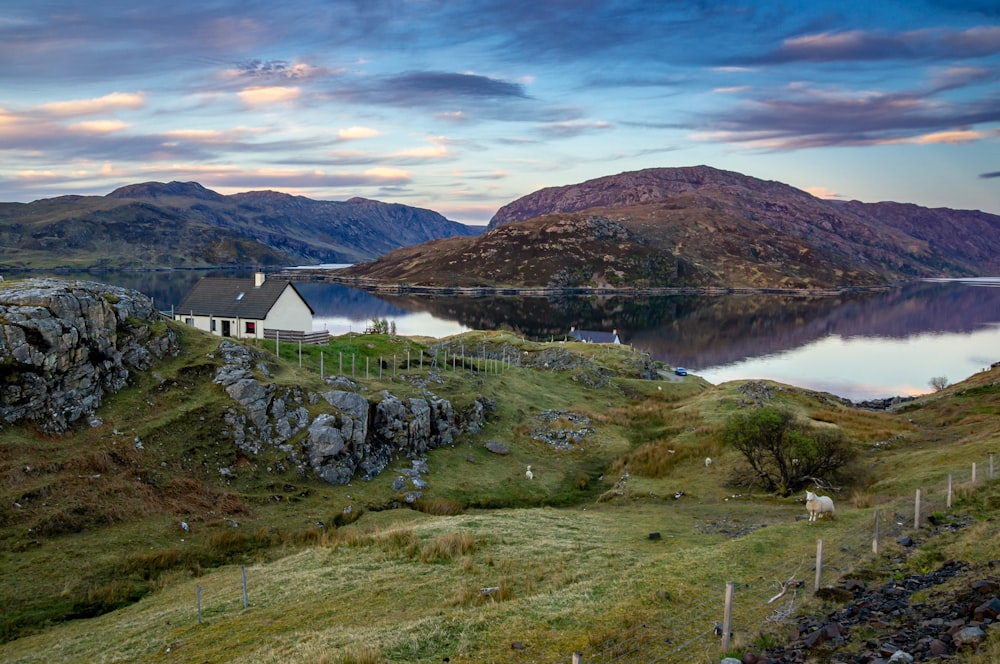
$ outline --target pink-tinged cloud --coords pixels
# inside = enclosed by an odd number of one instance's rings
[[[815,197],[830,200],[839,200],[844,199],[842,195],[835,191],[823,186],[814,186],[810,187],[804,187],[803,190]]]
[[[400,183],[409,181],[412,176],[410,172],[405,170],[388,167],[376,167],[364,171],[365,175],[379,180],[383,182],[391,182]]]
[[[905,143],[961,143],[985,138],[990,134],[979,126],[1000,122],[1000,106],[990,97],[951,102],[941,98],[942,88],[898,92],[860,91],[812,87],[804,83],[793,83],[780,90],[755,89],[749,97],[733,107],[707,115],[693,137],[699,140],[742,144],[757,149],[774,151],[830,146],[866,146]]]
[[[899,59],[908,60],[985,57],[1000,53],[1000,26],[986,26],[963,30],[929,29],[916,30],[896,33],[877,30],[857,30],[811,34],[785,40],[777,50],[758,59],[762,62],[784,62],[805,61],[824,62]]]
[[[69,117],[81,115],[89,115],[112,112],[124,109],[134,110],[142,107],[144,103],[144,96],[143,92],[131,93],[116,92],[97,98],[54,102],[42,105],[39,109],[46,114],[61,117]]]
[[[105,134],[125,130],[130,125],[118,120],[94,120],[80,122],[69,125],[68,128],[73,131],[96,134]]]
[[[361,126],[353,126],[338,130],[337,134],[339,139],[347,141],[370,138],[379,136],[381,132],[375,129]]]
[[[933,144],[937,143],[956,144],[961,144],[981,140],[986,138],[990,135],[985,132],[966,130],[956,130],[950,131],[936,132],[914,137],[906,141],[917,144]]]
[[[246,88],[237,93],[239,97],[245,105],[251,108],[285,103],[293,101],[301,96],[301,89],[297,87],[273,86],[266,86],[264,87],[252,87]]]

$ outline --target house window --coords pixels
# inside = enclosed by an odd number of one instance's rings
[[[255,322],[250,321],[246,321],[245,326],[245,334],[255,334]]]
[[[190,317],[185,317],[184,320],[185,324],[189,326],[194,326],[194,319]]]
[[[211,332],[215,332],[217,328],[215,319],[211,319],[210,322],[210,330]]]

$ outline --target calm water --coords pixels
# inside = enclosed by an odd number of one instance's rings
[[[942,376],[955,383],[1000,361],[1000,278],[961,281],[923,282],[884,292],[819,298],[776,296],[722,296],[541,298],[519,297],[460,298],[431,296],[381,297],[333,284],[303,283],[295,284],[315,311],[314,328],[337,334],[362,331],[373,317],[394,321],[399,334],[444,337],[471,329],[506,329],[534,339],[561,339],[570,328],[617,331],[624,341],[673,366],[683,366],[715,384],[731,380],[770,379],[858,400],[929,392],[930,378]],[[234,276],[233,272],[174,271],[149,273],[107,273],[72,276],[133,288],[152,296],[159,309],[170,310],[201,276]]]

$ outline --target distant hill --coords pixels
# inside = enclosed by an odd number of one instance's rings
[[[474,234],[482,230],[454,222],[431,210],[358,198],[342,201],[322,201],[270,191],[222,195],[193,182],[147,183],[124,186],[105,196],[65,196],[28,203],[0,203],[0,268],[45,268],[62,267],[97,268],[252,266],[275,266],[295,264],[346,263],[369,260],[396,248],[437,238]]]
[[[604,177],[573,185],[543,189],[511,202],[496,213],[483,236],[406,248],[344,271],[344,275],[384,282],[448,286],[705,286],[775,288],[822,288],[877,285],[923,277],[975,276],[1000,273],[1000,217],[982,212],[923,208],[909,204],[825,201],[788,185],[704,166],[677,168],[656,168]]]

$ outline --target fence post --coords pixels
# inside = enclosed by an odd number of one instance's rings
[[[972,462],[972,471],[971,480],[972,484],[976,484],[977,479],[976,468],[977,470],[976,462]]]
[[[201,604],[201,588],[199,583],[196,587],[197,609],[197,614],[198,622],[200,625],[202,621]]]
[[[915,498],[914,523],[914,529],[920,529],[920,522],[921,490],[917,488]]]
[[[343,375],[343,355],[342,351],[338,351],[339,364],[339,368],[338,375]]]
[[[948,477],[947,490],[947,496],[946,505],[948,509],[951,509],[952,505],[953,487],[952,474],[949,473]]]
[[[248,606],[248,599],[247,584],[246,569],[244,565],[241,568],[242,575],[243,595],[243,607],[245,610]]]
[[[396,354],[394,354],[393,357],[393,377],[394,379],[396,375],[396,371],[397,359]]]
[[[872,551],[874,555],[878,556],[878,548],[880,525],[880,510],[876,508],[875,515],[875,519],[874,534],[872,542]]]
[[[578,652],[574,652],[572,655],[572,664],[583,664],[583,657],[582,653]]]
[[[353,380],[355,377],[355,357],[356,357],[354,353],[352,353],[351,358],[351,374]]]
[[[406,367],[407,371],[410,371],[410,349],[408,346],[407,351],[407,362]]]
[[[818,591],[821,587],[822,564],[823,548],[823,539],[817,540],[816,562],[815,567],[816,569],[814,585],[814,591]]]
[[[722,647],[724,652],[729,651],[730,642],[732,615],[732,610],[734,590],[734,582],[730,581],[726,583],[724,617],[723,622]]]
[[[381,382],[382,376],[383,359],[381,355],[379,358],[379,379]]]

